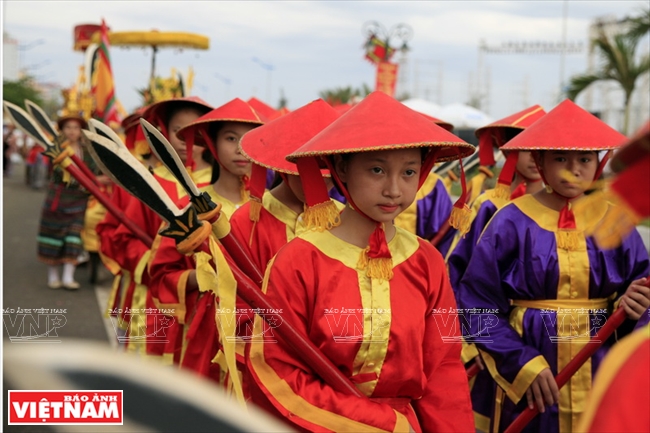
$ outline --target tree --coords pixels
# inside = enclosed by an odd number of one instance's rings
[[[355,89],[351,86],[341,87],[334,89],[329,89],[319,92],[319,96],[331,105],[339,105],[352,102],[355,97],[364,97],[371,93],[372,89],[368,85],[364,83],[360,89]]]
[[[639,16],[628,19],[629,25],[629,29],[627,34],[631,37],[640,39],[641,38],[650,32],[650,8],[643,10]]]
[[[41,94],[33,85],[33,80],[31,77],[25,76],[16,81],[3,80],[3,99],[19,106],[26,108],[24,103],[25,99],[28,99],[40,106],[41,106],[43,102]]]
[[[589,86],[598,81],[614,80],[620,84],[624,92],[624,118],[622,132],[627,135],[629,125],[630,101],[636,86],[637,79],[650,71],[650,57],[647,53],[637,57],[636,51],[641,39],[638,35],[640,30],[635,30],[636,33],[622,33],[609,36],[601,29],[600,34],[592,41],[601,60],[600,69],[594,73],[576,75],[571,78],[567,91],[567,97],[573,100]],[[641,17],[638,22],[642,22]]]

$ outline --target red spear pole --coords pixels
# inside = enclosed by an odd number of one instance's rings
[[[66,170],[103,205],[110,212],[122,223],[130,230],[144,243],[150,247],[153,243],[153,239],[138,226],[134,223],[120,210],[113,203],[89,178],[85,176],[81,168],[71,163],[66,166],[61,165]]]
[[[97,186],[99,187],[101,186],[97,180],[94,173],[89,169],[86,165],[76,154],[72,154],[70,157],[72,161],[81,171],[85,176]]]
[[[466,371],[466,376],[467,374],[468,379],[470,379],[477,375],[481,370],[477,362],[475,360],[475,363],[469,367]]]
[[[238,267],[240,269],[247,274],[250,278],[256,282],[256,285],[260,287],[264,277],[261,271],[235,237],[229,232],[219,240]],[[207,216],[206,221],[213,225],[219,217],[220,212],[217,212],[216,215]]]
[[[282,318],[282,325],[274,329],[277,333],[295,352],[306,363],[327,383],[337,391],[363,398],[364,396],[332,363],[329,359],[325,357],[315,345],[299,331],[295,328],[278,313],[277,316]],[[224,255],[238,284],[237,293],[251,308],[266,311],[281,311],[273,306],[255,283],[239,268],[230,255],[230,249]],[[208,244],[205,240],[198,249],[205,252],[210,253]],[[225,243],[232,242],[238,245],[229,233],[225,238],[219,240],[223,243],[223,239],[228,238]],[[244,257],[248,256],[241,250]],[[265,321],[268,317],[262,317]],[[247,259],[255,266],[251,260]]]
[[[581,349],[578,353],[555,378],[558,388],[562,388],[579,369],[602,345],[624,321],[627,317],[624,308],[618,308],[605,324],[592,339],[595,342],[591,342]],[[533,409],[526,408],[505,431],[505,433],[518,433],[537,415],[538,411],[536,404]],[[650,280],[646,285],[650,287]]]

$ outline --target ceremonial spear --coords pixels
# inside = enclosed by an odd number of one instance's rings
[[[40,107],[30,100],[25,100],[25,104],[27,111],[45,133],[54,138],[60,135],[53,126],[52,122],[44,111]],[[100,186],[95,177],[95,175],[77,155],[72,151],[69,156],[76,166],[82,171],[85,176],[98,186]],[[68,147],[65,145],[61,147]]]
[[[144,119],[140,119],[141,127],[152,150],[158,158],[171,172],[188,194],[191,202],[199,214],[199,218],[208,221],[211,225],[218,219],[219,215],[217,206],[211,199],[207,192],[200,192],[187,172],[184,165],[170,143],[158,129]],[[219,235],[219,240],[230,255],[235,261],[240,269],[253,278],[259,287],[263,279],[263,274],[235,238],[229,233]]]
[[[200,221],[192,202],[183,209],[179,209],[151,174],[140,164],[133,164],[134,158],[126,148],[96,133],[83,131],[91,143],[91,153],[105,173],[121,186],[158,214],[168,224],[159,233],[163,236],[171,237],[176,241],[178,250],[188,252],[200,250],[210,251],[205,242],[212,231],[211,224],[206,221]],[[303,335],[278,313],[274,316],[262,316],[295,351],[320,377],[337,391],[361,397],[364,395]],[[238,284],[238,295],[253,308],[265,311],[280,311],[269,302],[256,284],[238,268],[229,255],[224,256]],[[277,316],[281,319],[282,326],[277,327]]]
[[[582,366],[623,323],[627,316],[624,308],[620,307],[612,314],[606,323],[596,334],[587,345],[583,347],[569,363],[555,376],[555,380],[560,390]],[[520,433],[527,424],[537,415],[539,411],[536,404],[533,408],[527,407],[508,427],[504,433]],[[650,277],[645,285],[650,288]]]
[[[130,220],[126,216],[121,210],[117,208],[103,192],[98,188],[96,184],[85,175],[81,168],[74,163],[71,157],[74,153],[71,149],[62,147],[63,141],[66,139],[61,135],[55,135],[56,138],[52,141],[44,134],[33,119],[23,110],[14,104],[4,101],[2,101],[8,116],[16,126],[32,138],[45,149],[43,154],[50,158],[53,165],[59,165],[64,169],[95,197],[110,212],[140,239],[147,245],[151,245],[154,241],[143,230]]]

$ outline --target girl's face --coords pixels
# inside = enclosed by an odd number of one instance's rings
[[[63,126],[62,131],[66,139],[71,142],[78,142],[81,138],[82,130],[81,125],[78,121],[74,120],[70,120],[65,122]]]
[[[413,202],[416,196],[422,163],[421,149],[408,149],[355,153],[345,161],[339,157],[336,161],[335,168],[342,182],[346,184],[350,196],[359,210],[372,219],[379,222],[386,223],[390,222]]]
[[[569,198],[576,197],[584,193],[589,186],[593,182],[598,166],[598,156],[597,152],[591,151],[544,151],[541,157],[541,162],[540,166],[543,172],[546,181],[552,189],[561,195]],[[570,173],[574,179],[566,179],[566,172]]]
[[[170,117],[168,124],[168,140],[179,156],[183,163],[185,163],[187,159],[187,150],[185,141],[178,138],[176,134],[181,128],[191,123],[200,117],[200,113],[198,111],[191,108],[183,109],[176,112]],[[196,161],[195,155],[198,148],[198,154],[200,158],[202,148],[198,146],[193,146],[193,157]]]
[[[539,180],[541,177],[538,171],[537,166],[531,152],[529,151],[519,151],[518,156],[518,160],[516,166],[516,170],[523,175],[526,179],[533,180]]]
[[[245,175],[250,176],[251,170],[251,162],[242,155],[239,149],[239,141],[244,134],[254,128],[257,125],[235,122],[225,122],[219,130],[216,139],[216,144],[219,163],[228,171],[237,176],[241,176]]]

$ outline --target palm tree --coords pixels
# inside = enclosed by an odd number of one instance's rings
[[[624,110],[623,133],[627,134],[629,121],[630,101],[638,78],[644,74],[650,72],[650,57],[646,54],[637,59],[636,54],[636,49],[640,41],[639,37],[632,36],[627,33],[614,35],[610,39],[605,32],[601,31],[599,36],[592,41],[601,58],[601,68],[593,74],[582,74],[571,77],[566,94],[569,99],[573,100],[591,84],[598,81],[613,80],[620,84],[624,92]]]
[[[636,38],[641,38],[650,32],[650,8],[641,11],[641,14],[637,17],[631,18],[628,20],[629,24],[629,29],[627,34],[631,37]]]

